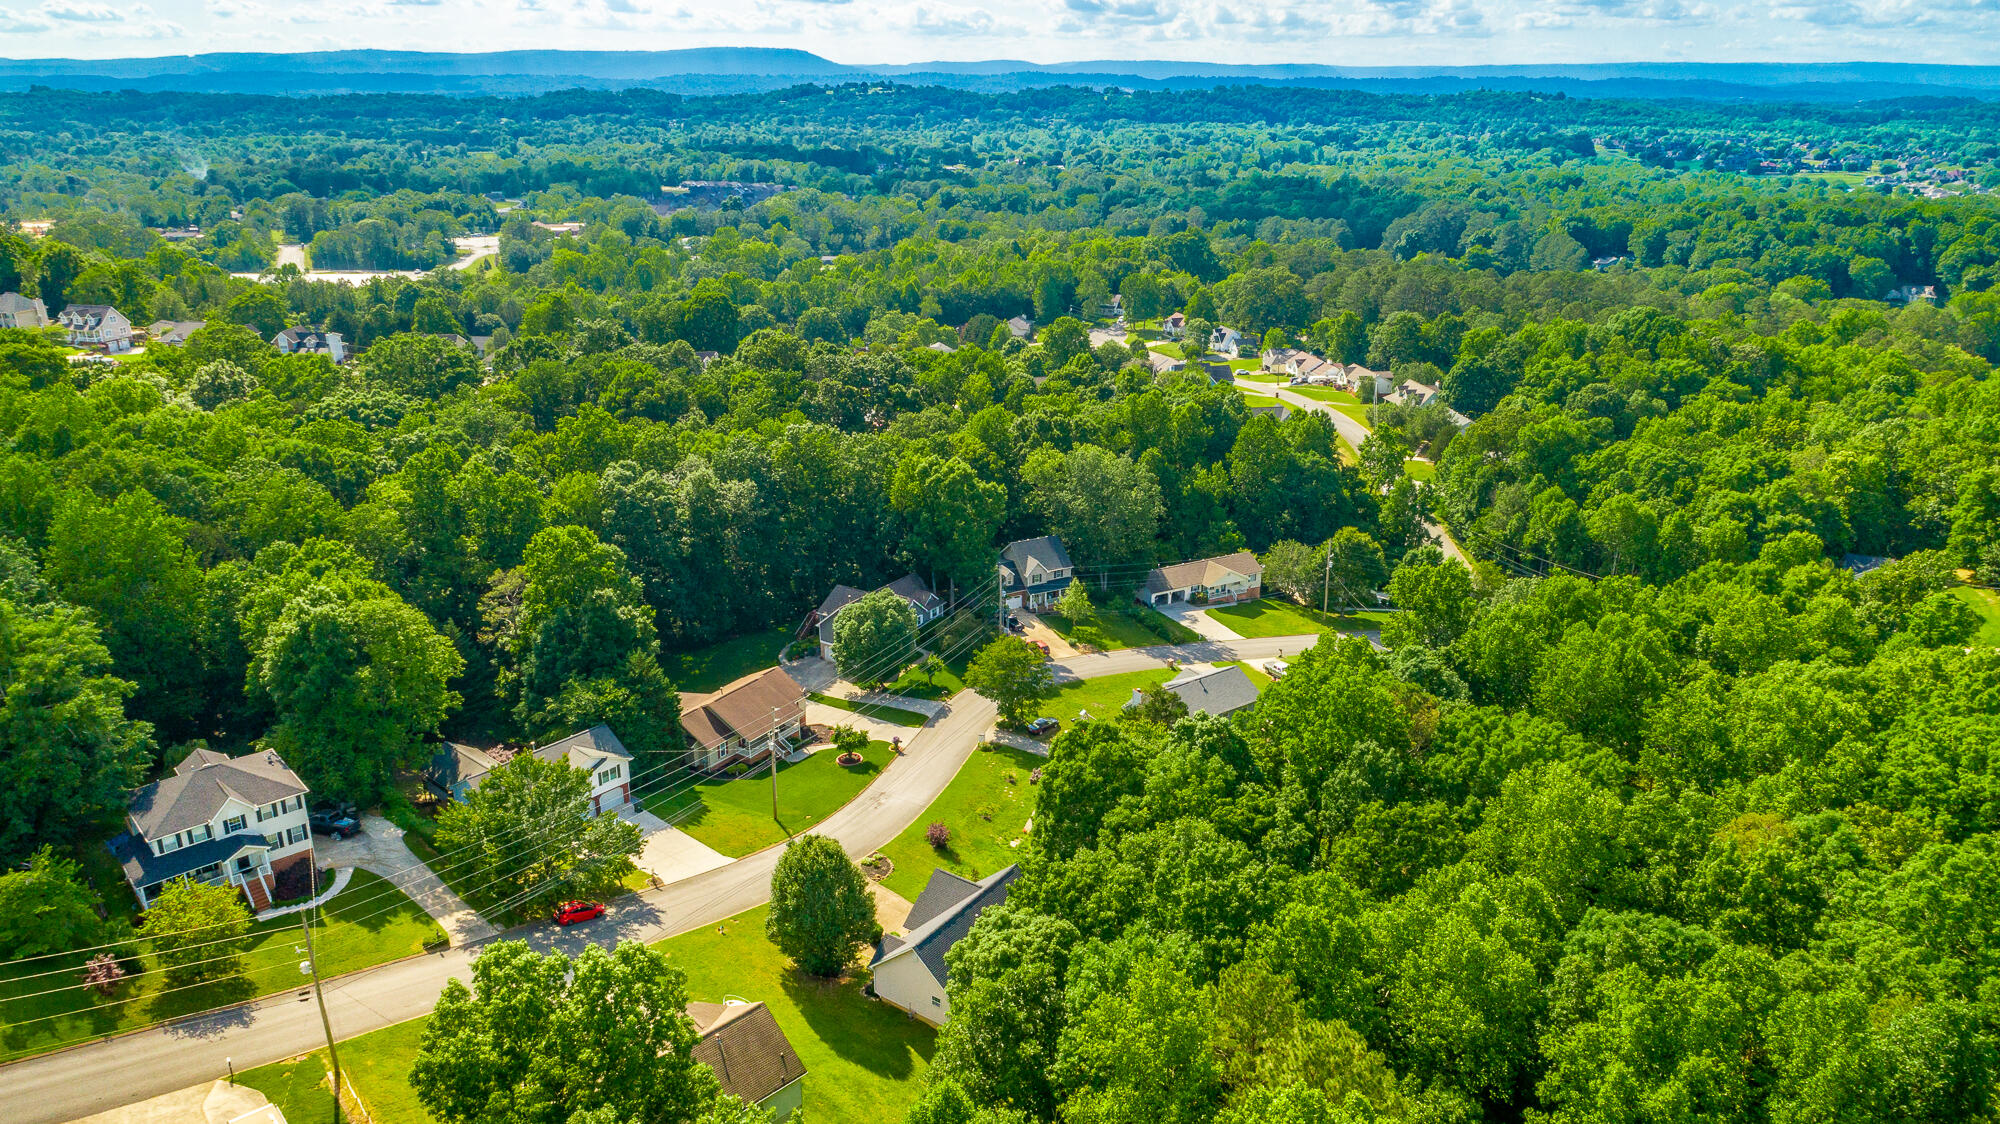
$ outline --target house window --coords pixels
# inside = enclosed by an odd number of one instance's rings
[[[191,829],[186,833],[189,844],[210,840],[213,836],[212,829],[207,825],[203,825]]]
[[[622,772],[622,766],[614,765],[597,773],[597,784],[603,785],[619,778]]]
[[[246,818],[240,815],[224,820],[223,828],[225,835],[243,831],[246,825]]]
[[[308,828],[300,826],[288,829],[286,836],[287,843],[295,844],[306,839],[309,834]]]
[[[157,853],[163,855],[180,849],[184,845],[183,836],[177,832],[173,837],[157,840]]]
[[[931,999],[931,1003],[934,1008],[941,1007],[941,998],[934,995]]]
[[[256,821],[260,823],[277,815],[276,804],[260,807],[255,812]]]
[[[265,836],[265,842],[268,847],[274,848],[279,847],[284,845],[285,841],[283,833]]]

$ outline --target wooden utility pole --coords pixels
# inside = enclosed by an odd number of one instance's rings
[[[776,781],[777,763],[777,747],[779,742],[778,709],[775,705],[772,709],[772,719],[771,728],[768,734],[768,752],[770,756],[770,771],[773,823],[779,823],[778,799]]]
[[[341,1086],[341,1076],[335,1044],[326,1007],[313,944],[311,919],[317,907],[301,911],[303,933],[306,945],[307,965],[312,976],[312,981],[330,1059],[333,1101],[333,1124],[340,1124],[341,1118],[340,1094]]]

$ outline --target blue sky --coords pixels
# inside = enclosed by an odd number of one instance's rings
[[[1341,65],[1461,65],[1548,61],[1882,61],[2000,64],[2000,0],[1550,0],[802,0],[143,0],[0,0],[0,57],[118,57],[240,50],[311,50],[361,47],[453,51],[531,48],[642,49],[731,45],[794,46],[849,63],[1012,58],[1046,62],[1101,58],[1323,63]]]

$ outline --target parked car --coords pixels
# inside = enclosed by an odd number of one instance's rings
[[[567,901],[558,906],[554,912],[553,921],[560,926],[567,926],[572,924],[595,919],[602,916],[605,911],[604,904],[581,901]]]
[[[312,832],[329,835],[337,841],[360,832],[360,822],[353,815],[345,813],[337,808],[323,808],[309,812],[309,824]]]
[[[1283,678],[1289,669],[1289,665],[1284,660],[1272,659],[1264,662],[1261,666],[1262,670],[1274,680]]]
[[[1028,724],[1027,731],[1031,736],[1040,737],[1054,735],[1060,728],[1060,721],[1051,717],[1039,717]]]
[[[1005,619],[1006,627],[1009,631],[1018,632],[1022,631],[1023,627],[1018,617],[1010,613]]]
[[[1046,642],[1038,641],[1031,641],[1032,646],[1039,650],[1046,660],[1052,658],[1051,650],[1049,646]]]

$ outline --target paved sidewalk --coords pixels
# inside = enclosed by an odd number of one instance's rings
[[[454,948],[486,939],[499,931],[462,900],[410,850],[399,827],[377,815],[362,816],[363,832],[344,840],[316,843],[317,860],[327,865],[357,867],[383,877],[416,902],[444,929]]]

